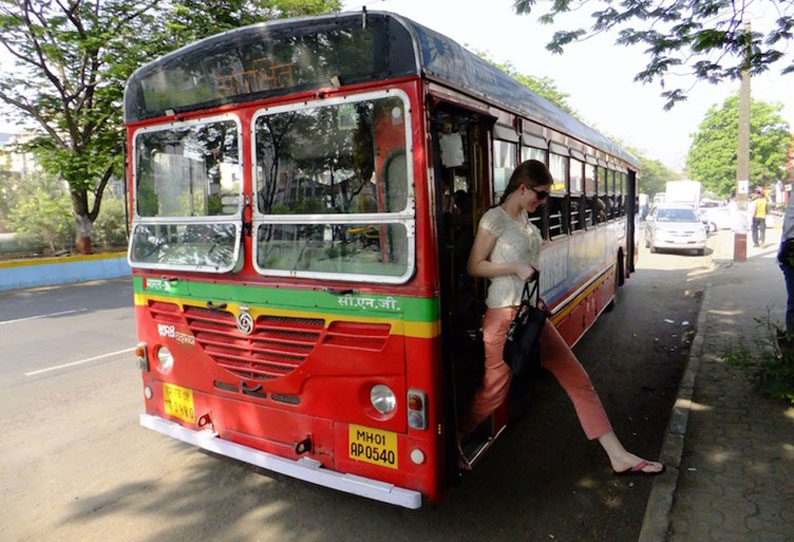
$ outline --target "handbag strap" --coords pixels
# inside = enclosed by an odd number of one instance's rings
[[[534,306],[537,306],[539,299],[539,271],[537,271],[535,277],[532,281],[525,282],[522,294],[521,300],[521,304],[530,305],[534,296],[535,300]],[[530,283],[535,283],[530,292]]]

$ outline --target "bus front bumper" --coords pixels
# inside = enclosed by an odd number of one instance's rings
[[[147,428],[215,453],[305,481],[357,495],[411,509],[421,508],[422,500],[421,493],[379,481],[350,474],[341,473],[323,468],[319,462],[308,457],[295,460],[288,459],[225,440],[220,439],[215,431],[205,430],[197,431],[183,427],[177,423],[144,413],[140,413],[140,424]]]

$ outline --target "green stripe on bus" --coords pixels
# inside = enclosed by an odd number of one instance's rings
[[[322,291],[243,285],[217,284],[189,281],[182,279],[174,281],[156,278],[147,278],[147,289],[143,288],[143,277],[135,276],[133,280],[134,293],[141,295],[151,294],[164,297],[183,298],[196,298],[217,301],[228,301],[236,303],[249,303],[262,307],[271,305],[283,308],[303,309],[334,314],[350,314],[351,309],[358,308],[362,315],[369,314],[376,316],[401,315],[406,321],[423,322],[437,322],[440,318],[440,307],[437,298],[424,298],[394,295],[372,294],[350,294],[342,296]]]

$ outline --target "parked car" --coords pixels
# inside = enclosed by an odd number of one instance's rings
[[[716,207],[703,210],[702,215],[704,221],[709,227],[709,232],[713,232],[719,229],[729,229],[733,227],[735,222],[735,218],[730,208],[726,206]]]
[[[704,255],[707,239],[707,227],[702,223],[696,208],[692,206],[672,205],[663,204],[653,208],[647,218],[645,230],[645,245],[653,252],[660,248],[665,249],[679,249],[694,250],[699,255]]]

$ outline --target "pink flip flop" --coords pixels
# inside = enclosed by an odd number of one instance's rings
[[[639,462],[639,463],[628,469],[621,472],[613,471],[614,476],[653,476],[661,474],[665,472],[666,466],[662,463],[662,468],[658,471],[644,471],[645,468],[651,465],[651,463],[644,460]]]

